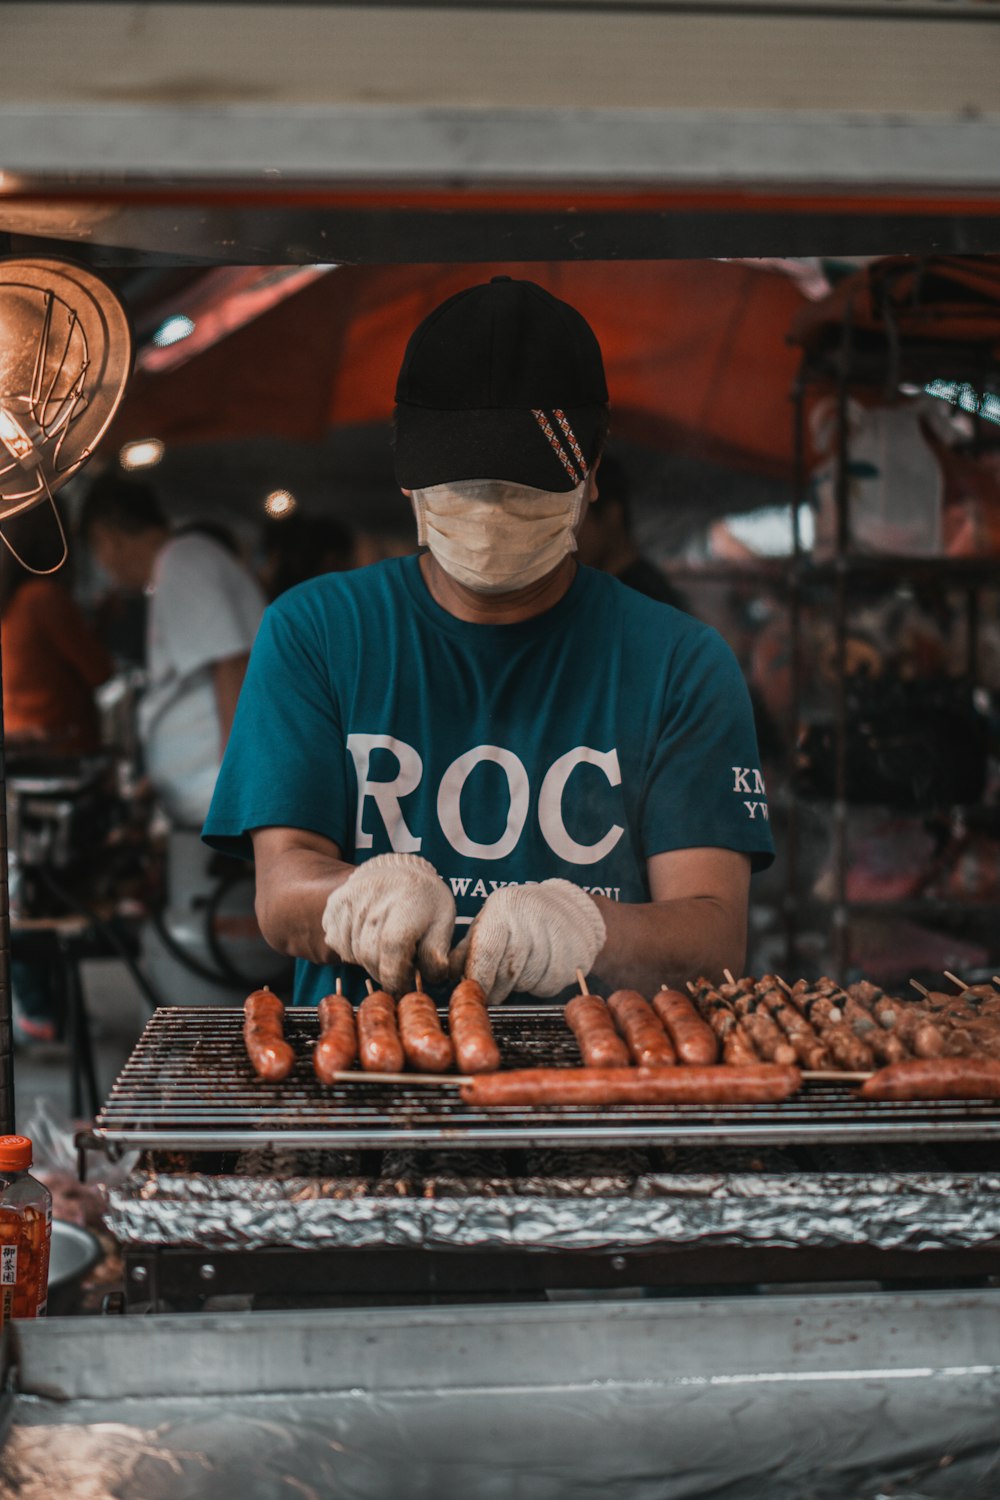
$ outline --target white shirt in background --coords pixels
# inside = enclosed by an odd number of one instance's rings
[[[139,708],[139,725],[145,751],[147,770],[169,816],[179,825],[200,828],[208,810],[220,762],[220,725],[211,669],[215,663],[249,652],[265,608],[265,598],[259,584],[242,563],[211,537],[191,532],[168,542],[157,556],[152,580],[147,632],[147,666],[150,682]]]

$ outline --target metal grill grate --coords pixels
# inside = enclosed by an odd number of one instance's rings
[[[235,1009],[169,1007],[155,1012],[96,1119],[93,1137],[104,1143],[153,1149],[218,1150],[272,1142],[286,1146],[360,1148],[394,1145],[459,1147],[549,1145],[777,1144],[991,1139],[1000,1137],[1000,1107],[995,1103],[871,1103],[859,1100],[850,1084],[808,1082],[801,1094],[778,1105],[572,1106],[474,1108],[459,1101],[453,1089],[367,1083],[321,1086],[312,1071],[310,1056],[318,1025],[314,1010],[288,1010],[284,1032],[300,1058],[291,1077],[279,1084],[257,1080],[247,1060],[242,1038],[243,1012]],[[492,1014],[505,1068],[580,1064],[575,1044],[557,1008],[508,1007]]]

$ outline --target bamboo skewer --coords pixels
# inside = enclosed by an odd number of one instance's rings
[[[775,977],[782,988],[790,995],[793,993],[793,987],[779,975],[775,974]]]
[[[956,985],[960,991],[964,991],[970,987],[964,981],[948,970],[943,971],[946,978]]]
[[[735,985],[736,981],[732,973],[728,968],[724,968],[723,971],[726,982],[730,985]]]
[[[427,1085],[434,1085],[446,1088],[459,1088],[464,1080],[460,1078],[431,1074],[407,1073],[387,1073],[359,1070],[335,1071],[330,1075],[334,1081],[350,1083],[387,1083]]]
[[[873,1077],[873,1071],[821,1070],[803,1070],[801,1075],[804,1080],[819,1081],[865,1081]]]
[[[360,1070],[336,1071],[331,1076],[335,1082],[364,1083],[411,1084],[435,1086],[446,1088],[460,1088],[465,1079],[435,1074],[369,1072]],[[857,1082],[866,1081],[874,1075],[871,1071],[803,1070],[801,1076],[805,1081]],[[723,1068],[728,1065],[716,1065]]]
[[[370,979],[366,979],[365,982],[367,991],[369,995],[374,994],[374,987]]]
[[[911,978],[908,983],[918,992],[926,998],[930,997],[930,991],[920,983],[914,979]]]
[[[585,977],[582,969],[577,968],[575,972],[580,991],[583,996],[589,993]]]

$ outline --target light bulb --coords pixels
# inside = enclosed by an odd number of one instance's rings
[[[165,450],[164,443],[160,439],[151,438],[129,442],[122,447],[119,454],[119,461],[122,468],[129,471],[153,467],[161,461]]]
[[[40,461],[40,455],[28,434],[14,416],[0,404],[0,441],[14,460],[23,467],[36,467]]]
[[[283,519],[291,515],[297,508],[298,502],[292,493],[285,489],[280,489],[269,493],[264,502],[264,510],[271,519]]]
[[[167,318],[160,326],[152,336],[152,341],[157,347],[164,348],[180,342],[188,337],[194,332],[195,324],[191,318],[182,314],[176,314]]]

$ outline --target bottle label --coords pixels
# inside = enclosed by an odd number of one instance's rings
[[[17,1276],[17,1245],[3,1245],[0,1249],[0,1326],[4,1326],[13,1318],[14,1292]]]

